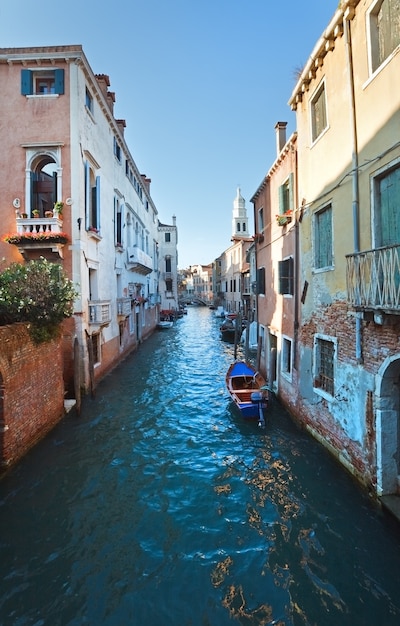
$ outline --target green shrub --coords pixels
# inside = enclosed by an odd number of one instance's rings
[[[26,264],[13,263],[0,274],[0,326],[17,322],[24,322],[29,324],[31,337],[38,343],[52,339],[58,334],[61,322],[73,314],[73,302],[77,295],[72,282],[68,279],[60,265],[43,259],[31,261]]]

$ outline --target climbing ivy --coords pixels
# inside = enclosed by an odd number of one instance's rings
[[[61,266],[57,263],[53,263],[44,259],[40,259],[23,264],[13,263],[0,273],[0,325],[22,322],[28,323],[31,336],[36,343],[50,340],[59,334],[61,321],[73,315],[73,302],[78,295],[72,283],[65,274]]]

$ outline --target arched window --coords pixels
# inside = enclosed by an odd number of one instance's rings
[[[51,156],[46,155],[42,155],[33,163],[31,175],[31,210],[38,210],[40,217],[44,217],[45,212],[53,209],[54,204],[57,200],[57,164]]]

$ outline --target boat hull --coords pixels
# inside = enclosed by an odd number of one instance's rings
[[[263,422],[263,414],[268,405],[268,392],[265,379],[253,366],[243,361],[239,361],[232,364],[228,370],[226,377],[226,383],[228,391],[234,403],[244,419],[257,419]]]

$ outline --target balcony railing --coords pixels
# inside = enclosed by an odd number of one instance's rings
[[[44,233],[58,233],[62,232],[62,225],[63,223],[60,219],[53,217],[49,218],[19,218],[16,220],[17,230],[18,234],[22,235],[31,233],[35,234]]]
[[[102,326],[106,326],[110,323],[111,319],[110,308],[110,301],[100,300],[91,300],[88,302],[89,312],[89,324],[93,325]]]
[[[372,310],[377,309],[385,311],[400,312],[400,245],[394,245],[346,255],[347,263],[346,273],[347,289],[347,301],[355,308]]]
[[[132,304],[132,300],[129,298],[118,298],[117,301],[117,315],[121,317],[126,317],[130,315],[131,311]]]

